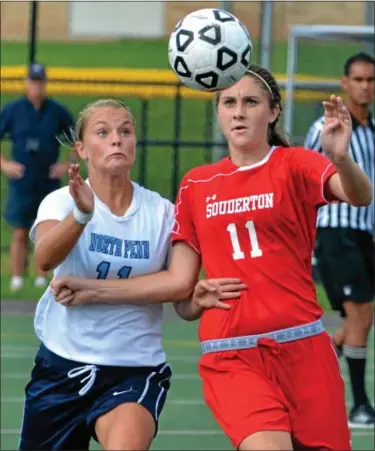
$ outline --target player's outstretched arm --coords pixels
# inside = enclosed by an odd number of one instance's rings
[[[86,224],[79,223],[75,218],[73,212],[61,221],[53,220],[46,220],[38,224],[35,233],[35,257],[38,267],[44,271],[49,271],[59,265],[69,254],[78,241],[84,229]],[[89,216],[93,214],[94,206],[94,196],[92,191],[79,174],[79,165],[72,165],[69,169],[69,175],[70,179],[69,184],[70,193],[72,196],[79,211]]]
[[[333,197],[339,200],[350,204],[354,206],[365,206],[370,204],[372,200],[372,186],[368,177],[352,159],[349,153],[349,148],[352,131],[351,117],[341,98],[332,95],[329,101],[323,103],[325,112],[324,117],[324,124],[321,136],[321,143],[324,152],[327,156],[335,165],[337,170],[336,174],[332,175],[328,181],[328,188]]]
[[[50,220],[44,221],[37,226],[35,237],[35,249],[34,253],[37,266],[43,271],[49,271],[53,269],[66,259],[79,239],[85,226],[76,222],[72,214],[71,214],[62,221]]]
[[[171,261],[168,270],[148,275],[120,280],[104,280],[67,277],[53,280],[50,286],[57,301],[65,305],[75,305],[87,303],[108,303],[115,304],[120,303],[142,304],[179,301],[190,297],[198,279],[201,263],[199,255],[184,242],[177,242],[172,249]]]

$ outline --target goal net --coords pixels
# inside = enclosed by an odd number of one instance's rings
[[[340,79],[343,74],[345,61],[352,55],[360,51],[366,51],[373,54],[374,40],[374,28],[369,26],[342,26],[320,25],[291,25],[289,29],[287,56],[287,71],[286,78],[281,84],[285,88],[284,101],[284,130],[298,143],[302,143],[310,125],[322,114],[321,101],[331,93],[340,93]]]

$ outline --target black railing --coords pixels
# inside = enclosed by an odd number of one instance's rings
[[[172,149],[171,185],[169,197],[173,202],[176,197],[180,181],[180,156],[181,148],[192,149],[204,149],[204,163],[212,162],[212,151],[214,147],[225,147],[224,143],[213,141],[213,107],[212,98],[208,97],[202,98],[200,102],[205,102],[204,114],[203,133],[204,138],[200,140],[190,140],[182,139],[182,115],[184,99],[182,92],[183,85],[178,82],[141,81],[125,80],[77,79],[51,78],[48,83],[52,86],[58,84],[82,86],[82,90],[79,95],[93,95],[90,88],[100,85],[146,87],[174,87],[173,97],[168,96],[173,103],[173,109],[171,113],[172,139],[157,139],[149,136],[149,120],[150,98],[145,95],[126,94],[138,99],[140,103],[138,135],[137,145],[139,150],[139,161],[137,179],[142,186],[148,187],[147,171],[149,151],[150,147],[168,148]],[[1,77],[1,83],[21,83],[24,79],[13,77]],[[61,88],[64,95],[78,96],[76,92],[71,92],[67,89]],[[167,97],[162,95],[151,96],[156,99]],[[114,97],[119,97],[119,94],[108,93]],[[9,88],[4,92],[10,92]]]

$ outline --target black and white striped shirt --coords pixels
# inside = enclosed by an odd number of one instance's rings
[[[318,214],[317,226],[324,228],[330,227],[333,228],[349,228],[357,230],[367,231],[372,234],[374,233],[374,199],[370,206],[364,207],[354,207],[344,203],[340,203],[330,204],[320,208]],[[370,179],[374,187],[374,137],[375,125],[373,116],[369,115],[367,126],[362,126],[352,115],[353,131],[350,146],[350,154],[353,159],[366,174]],[[324,117],[320,117],[311,127],[305,140],[304,147],[321,152],[320,134],[323,126]]]

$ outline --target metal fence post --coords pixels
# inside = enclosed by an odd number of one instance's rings
[[[365,1],[364,10],[365,16],[364,20],[364,24],[368,26],[374,26],[374,1]],[[374,54],[374,50],[373,43],[369,42],[365,44],[365,48],[366,52],[370,54]]]
[[[296,36],[292,25],[289,29],[288,47],[287,60],[287,70],[286,93],[286,99],[284,111],[284,129],[286,133],[290,136],[292,136],[293,130],[292,131],[293,113],[294,91],[295,77],[295,73],[297,54],[296,45]]]
[[[30,25],[29,48],[29,64],[31,64],[35,62],[36,52],[36,37],[37,31],[38,9],[38,1],[32,1],[30,5],[31,7]]]
[[[260,36],[259,57],[260,66],[270,70],[272,61],[272,26],[273,6],[273,2],[269,0],[265,0],[261,2],[261,25]]]
[[[176,198],[178,190],[180,180],[180,153],[181,125],[181,111],[182,107],[181,98],[181,84],[179,81],[176,90],[175,103],[174,126],[174,139],[172,149],[173,147],[173,156],[172,179],[172,202],[174,202]]]

